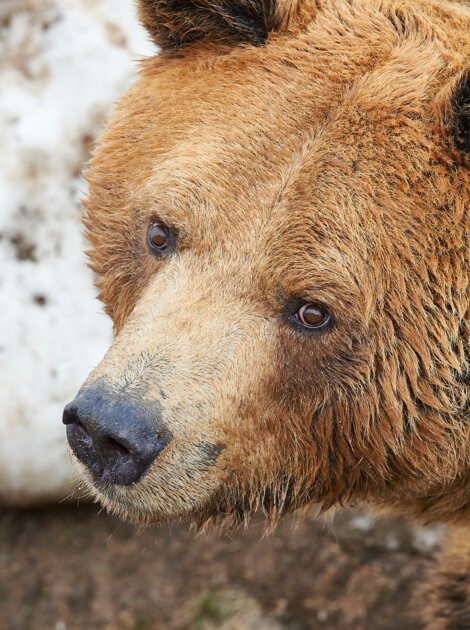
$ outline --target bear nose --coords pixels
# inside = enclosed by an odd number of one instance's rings
[[[171,435],[163,426],[159,414],[145,406],[131,402],[104,389],[93,387],[81,391],[75,399],[64,408],[63,422],[67,427],[67,438],[74,455],[87,467],[95,481],[126,486],[137,482],[167,445],[171,439]]]

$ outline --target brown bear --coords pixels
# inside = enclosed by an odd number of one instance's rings
[[[273,523],[284,514],[317,501],[324,509],[361,500],[423,519],[470,527],[469,295],[470,113],[470,1],[453,0],[140,0],[140,17],[162,52],[142,64],[139,80],[121,100],[90,166],[86,218],[92,269],[97,273],[101,298],[115,325],[115,340],[105,357],[64,413],[68,439],[94,495],[111,511],[139,523],[184,519],[200,524],[223,518],[238,522],[260,508]],[[434,583],[434,628],[470,628],[470,547],[463,534]]]

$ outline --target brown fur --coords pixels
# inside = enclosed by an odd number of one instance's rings
[[[88,383],[101,378],[119,394],[149,405],[158,403],[175,439],[136,487],[100,487],[93,490],[108,509],[140,522],[185,518],[201,523],[226,516],[239,519],[262,507],[272,519],[317,500],[324,508],[361,499],[424,519],[470,525],[469,316],[469,231],[470,175],[466,126],[466,79],[470,65],[470,3],[439,0],[336,0],[311,2],[141,1],[141,18],[165,52],[143,64],[139,81],[122,99],[87,174],[90,185],[86,216],[92,268],[98,273],[102,299],[115,324],[116,340]],[[332,328],[315,336],[295,329],[285,316],[286,303],[297,298],[325,303],[333,315]],[[147,223],[155,217],[178,230],[178,251],[173,257],[159,261],[146,248]],[[219,457],[206,457],[215,448]]]

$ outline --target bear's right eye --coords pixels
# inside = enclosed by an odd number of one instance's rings
[[[166,256],[174,251],[176,243],[176,237],[174,231],[162,223],[153,220],[149,225],[148,229],[147,238],[148,245],[152,253],[162,256]]]

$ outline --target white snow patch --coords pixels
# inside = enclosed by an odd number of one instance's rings
[[[92,274],[85,265],[79,200],[85,191],[80,172],[91,144],[111,111],[113,102],[128,86],[135,75],[138,59],[152,51],[145,34],[138,25],[132,0],[2,0],[0,9],[0,223],[0,500],[11,504],[63,498],[70,491],[73,474],[61,420],[62,408],[74,395],[89,371],[99,360],[110,342],[110,325],[95,297]]]
[[[375,519],[371,515],[361,514],[357,514],[351,518],[350,522],[350,526],[354,529],[360,532],[365,533],[369,532],[373,528],[375,524]]]
[[[443,525],[427,526],[415,526],[413,528],[413,547],[418,551],[425,554],[434,551],[440,544],[444,535],[445,529]]]

